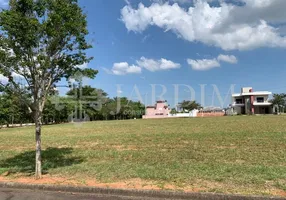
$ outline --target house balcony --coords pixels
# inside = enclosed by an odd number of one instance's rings
[[[270,106],[273,104],[268,101],[264,101],[262,102],[258,101],[254,101],[253,105],[256,106]]]
[[[242,103],[238,102],[240,103],[236,102],[233,102],[232,105],[234,107],[241,107],[245,106],[245,104],[241,102]]]

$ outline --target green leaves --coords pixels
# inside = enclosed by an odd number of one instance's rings
[[[278,106],[278,112],[283,111],[284,113],[284,109],[282,110],[281,111],[281,107],[284,107],[285,109],[286,103],[286,94],[284,93],[280,93],[282,94],[273,94],[273,100],[272,98],[271,102],[274,106]]]
[[[5,124],[3,123],[12,124],[13,122],[16,123],[29,122],[31,121],[31,117],[29,113],[25,104],[23,104],[23,99],[21,99],[16,95],[10,92],[11,93],[7,93],[5,92],[0,95],[0,125]]]
[[[173,107],[170,113],[170,114],[174,115],[172,114],[177,114],[177,110],[174,108]]]
[[[46,97],[52,90],[52,86],[64,77],[68,78],[78,71],[90,78],[94,78],[99,71],[92,69],[80,69],[78,66],[91,61],[92,57],[87,57],[86,50],[93,47],[85,40],[88,33],[86,17],[76,0],[10,0],[10,9],[4,10],[0,13],[0,31],[2,34],[0,38],[0,73],[8,75],[12,73],[20,74],[30,87],[30,93],[34,98],[34,102],[41,102],[44,104]],[[19,84],[12,80],[13,84]]]
[[[188,111],[192,111],[192,110],[201,108],[201,105],[195,101],[183,101],[181,104],[181,108]]]
[[[86,17],[82,10],[78,5],[76,0],[10,0],[10,9],[0,12],[0,73],[10,76],[14,73],[23,77],[24,83],[17,82],[12,79],[9,80],[18,96],[23,96],[21,89],[21,84],[29,90],[24,94],[30,97],[31,101],[28,106],[33,113],[33,117],[36,125],[37,153],[36,177],[41,178],[40,142],[41,122],[45,105],[48,95],[54,92],[53,89],[54,84],[58,82],[64,77],[69,77],[79,70],[85,75],[93,79],[98,71],[91,69],[80,70],[78,66],[90,62],[91,58],[87,57],[86,50],[92,47],[87,42],[85,37],[88,33]]]

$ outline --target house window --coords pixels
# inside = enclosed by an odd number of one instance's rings
[[[241,99],[236,99],[235,103],[236,101],[236,104],[243,104],[243,100]]]
[[[259,103],[263,103],[264,101],[264,97],[257,97],[257,102]]]

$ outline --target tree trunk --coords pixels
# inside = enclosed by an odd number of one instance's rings
[[[36,113],[35,124],[35,129],[36,145],[36,154],[35,177],[37,179],[41,179],[42,177],[41,159],[41,126],[42,126],[41,122],[41,118],[38,113],[37,115]]]

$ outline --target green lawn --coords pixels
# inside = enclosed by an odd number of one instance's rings
[[[234,193],[245,194],[264,194],[268,195],[281,194],[286,191],[286,116],[242,116],[236,117],[181,119],[147,120],[115,121],[86,123],[81,126],[70,124],[43,127],[43,169],[50,176],[67,178],[80,181],[84,184],[86,180],[94,180],[105,183],[139,180],[142,185],[151,183],[164,189],[174,186],[174,188],[195,191]],[[34,168],[34,131],[32,127],[0,130],[0,174],[7,171],[11,172],[9,177],[20,176],[30,176]]]

